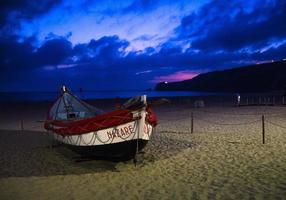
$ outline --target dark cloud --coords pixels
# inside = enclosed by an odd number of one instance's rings
[[[41,65],[55,65],[63,63],[72,53],[72,44],[67,39],[63,38],[57,38],[59,39],[54,39],[46,41],[37,51],[36,55],[36,59],[40,66]]]
[[[38,16],[47,12],[55,6],[61,2],[61,0],[39,0],[35,1],[31,0],[1,0],[0,3],[0,24],[1,28],[0,29],[0,33],[5,34],[9,33],[18,27],[19,23],[21,19],[25,19],[30,20]]]
[[[19,69],[20,70],[23,68],[29,68],[33,66],[33,62],[34,58],[33,53],[34,48],[32,44],[34,38],[29,38],[25,40],[22,42],[18,42],[19,38],[16,36],[8,36],[10,37],[0,38],[0,63],[1,71],[4,70],[9,70],[7,71]]]
[[[119,58],[117,57],[121,57],[125,49],[129,46],[129,42],[125,40],[119,39],[119,37],[115,35],[116,36],[105,36],[97,40],[91,40],[88,46],[91,49],[95,52],[97,52],[96,57],[98,59],[108,61],[114,61],[112,60]]]
[[[73,49],[73,55],[77,58],[78,62],[83,63],[90,62],[94,63],[95,66],[107,67],[113,63],[116,62],[121,59],[124,55],[125,49],[129,46],[129,42],[121,39],[116,35],[113,36],[105,36],[97,40],[93,39],[88,43],[86,44],[80,44],[76,45]]]
[[[0,41],[0,67],[1,65],[0,71],[3,72],[26,71],[47,65],[53,65],[62,64],[68,57],[72,55],[72,46],[70,42],[64,38],[58,38],[45,41],[41,47],[37,48],[33,45],[35,38],[29,38],[23,41],[19,41],[19,37],[15,36],[9,36],[11,37],[1,38]]]
[[[264,47],[274,42],[282,39],[286,39],[286,26],[284,26],[286,19],[286,1],[277,1],[258,1],[256,6],[250,10],[246,7],[244,7],[243,2],[235,1],[228,2],[227,4],[223,1],[213,1],[203,7],[197,13],[193,13],[183,19],[180,27],[176,30],[180,33],[180,38],[190,39],[193,49],[217,51],[220,50],[224,50],[233,51],[245,48],[255,49]]]

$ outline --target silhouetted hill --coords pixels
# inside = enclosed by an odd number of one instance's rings
[[[155,90],[190,90],[194,91],[217,92],[267,92],[272,91],[283,90],[283,88],[286,84],[286,61],[280,61],[278,62],[268,63],[264,64],[254,65],[242,67],[221,71],[216,71],[198,75],[192,79],[179,82],[163,83],[157,83]]]

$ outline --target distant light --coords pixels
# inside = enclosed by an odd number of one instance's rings
[[[168,82],[166,81],[163,83],[168,84]]]
[[[284,61],[286,61],[286,58],[283,58],[285,59],[281,59]]]
[[[272,64],[274,61],[275,60],[272,60]]]

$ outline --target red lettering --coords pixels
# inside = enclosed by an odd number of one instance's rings
[[[112,131],[107,131],[107,135],[109,139],[111,139],[117,137],[125,136],[129,134],[132,134],[134,130],[132,126],[132,125],[127,126],[129,127],[123,127],[119,129],[114,128]],[[145,128],[147,127],[144,127],[144,131],[145,133]]]
[[[120,137],[119,130],[118,129],[114,129],[116,130],[116,136],[119,137]]]
[[[132,125],[129,125],[129,128],[128,126],[130,134],[133,133],[133,129]]]
[[[117,129],[113,129],[112,134],[113,134],[113,138],[117,137],[116,136],[116,133]]]
[[[107,132],[108,138],[111,139],[112,139],[112,133],[111,132]]]
[[[123,127],[122,129],[121,127],[120,132],[121,136],[124,136],[125,135]]]
[[[124,130],[126,134],[129,134],[129,130],[128,127],[124,127]]]

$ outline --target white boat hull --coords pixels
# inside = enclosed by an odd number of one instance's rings
[[[140,139],[143,140],[149,140],[152,134],[153,128],[151,125],[146,122],[145,122],[143,126],[143,130],[140,131],[140,129],[139,124],[140,124],[139,120],[137,120],[132,122],[97,131],[89,132],[84,134],[78,135],[64,136],[54,133],[52,133],[54,138],[58,141],[63,143],[65,144],[77,146],[91,146],[111,144],[123,142]]]

